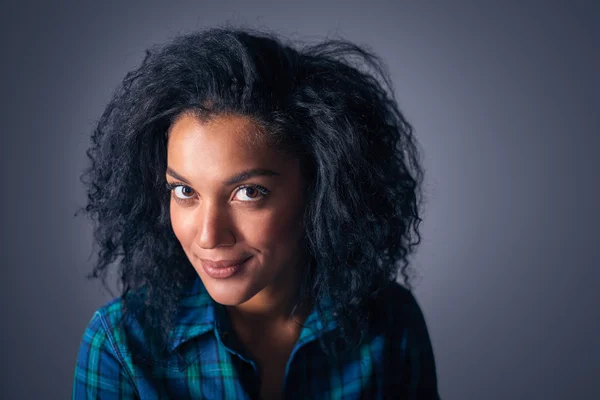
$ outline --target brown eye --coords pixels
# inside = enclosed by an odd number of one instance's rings
[[[254,198],[258,195],[258,191],[255,189],[251,187],[248,187],[242,190],[245,190],[246,195],[250,198]]]
[[[191,195],[192,197],[194,192],[190,187],[183,185],[174,185],[172,188],[176,199],[181,200],[187,200],[191,199]]]
[[[243,186],[239,188],[235,194],[235,197],[239,200],[247,202],[256,201],[267,196],[271,192],[267,189],[259,185],[252,185],[248,186]],[[246,198],[239,198],[240,193]]]

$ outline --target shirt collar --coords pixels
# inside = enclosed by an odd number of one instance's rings
[[[171,352],[184,343],[194,338],[215,330],[217,319],[222,318],[224,314],[217,312],[217,305],[208,293],[198,275],[184,290],[184,294],[179,303],[178,312],[173,323],[170,336],[169,348]],[[323,318],[319,315],[317,304],[306,319],[297,344],[301,345],[316,339],[321,335],[336,328],[337,324],[332,311],[334,303],[328,298],[319,302]]]
[[[215,311],[214,302],[206,290],[200,278],[196,277],[184,290],[184,294],[180,300],[177,313],[175,317],[171,331],[169,346],[169,351],[172,351],[185,342],[193,338],[208,332],[214,329],[215,321]]]

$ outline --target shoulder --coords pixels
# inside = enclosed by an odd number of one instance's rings
[[[376,302],[377,309],[376,313],[379,317],[380,327],[387,339],[385,362],[388,369],[388,375],[385,385],[389,393],[407,393],[406,398],[433,399],[439,399],[435,359],[429,333],[424,315],[412,291],[395,282],[388,285]]]
[[[132,331],[130,319],[126,319],[123,297],[116,297],[95,310],[84,331],[80,347],[80,352],[93,352],[107,354],[109,353],[117,359],[121,363],[125,364],[126,357],[124,357],[128,352],[129,337]]]
[[[433,354],[430,336],[424,315],[412,291],[393,281],[381,293],[376,302],[374,311],[377,330],[385,336],[389,347],[390,356],[406,360],[410,362],[421,363],[424,358],[427,364],[433,365]]]
[[[85,329],[80,343],[75,370],[73,389],[73,398],[94,398],[101,395],[106,396],[130,394],[134,392],[133,378],[122,351],[125,343],[124,336],[119,326],[119,322],[123,314],[122,299],[117,298],[100,307],[94,313]]]
[[[149,340],[146,332],[142,326],[140,318],[140,312],[144,306],[137,301],[132,300],[126,303],[124,295],[113,299],[98,308],[94,313],[87,327],[84,335],[85,337],[94,338],[98,341],[102,339],[126,369],[133,371],[135,362],[146,360],[148,349]],[[136,293],[128,293],[128,299],[133,299]]]
[[[124,303],[122,297],[117,297],[98,308],[93,314],[84,333],[84,338],[94,339],[97,341],[108,341],[115,352],[125,345],[125,330],[123,325],[125,316],[124,311]]]
[[[424,329],[425,323],[423,313],[412,291],[396,282],[390,282],[374,303],[374,312],[378,319],[383,321],[388,327],[392,326],[398,328]]]

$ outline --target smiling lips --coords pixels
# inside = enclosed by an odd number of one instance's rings
[[[239,272],[247,263],[252,257],[247,257],[249,258],[234,260],[227,260],[215,261],[200,259],[203,268],[207,275],[215,279],[225,279],[230,277]]]

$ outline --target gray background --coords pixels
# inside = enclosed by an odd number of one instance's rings
[[[387,61],[402,109],[414,125],[425,154],[427,206],[422,230],[425,239],[414,261],[421,274],[416,294],[426,316],[437,360],[440,392],[444,399],[600,399],[600,371],[598,271],[599,134],[600,8],[595,2],[487,2],[324,1],[221,1],[213,2],[43,2],[5,2],[0,10],[2,166],[1,378],[2,398],[69,398],[78,346],[84,329],[94,310],[111,298],[96,282],[87,282],[84,277],[91,267],[91,224],[73,213],[86,199],[78,177],[86,164],[85,152],[91,130],[114,89],[125,73],[140,62],[145,48],[180,33],[225,22],[275,30],[289,37],[317,40],[327,35],[340,35],[371,47]]]

